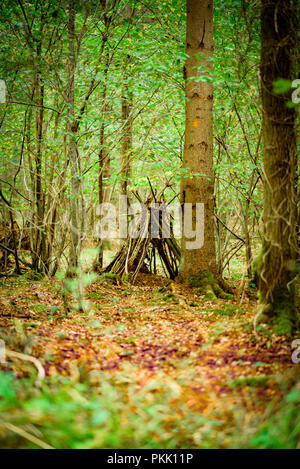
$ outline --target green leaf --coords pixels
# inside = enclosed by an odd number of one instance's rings
[[[254,367],[252,368],[257,368],[262,366],[266,366],[267,364],[263,362],[259,361],[252,365]]]
[[[274,82],[273,83],[273,92],[276,94],[283,94],[285,93],[291,89],[291,81],[284,79],[280,79]]]

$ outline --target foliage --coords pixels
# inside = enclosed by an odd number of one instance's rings
[[[291,359],[291,340],[298,326],[293,295],[297,287],[275,290],[276,318],[253,329],[259,280],[265,251],[261,228],[264,180],[261,87],[259,69],[261,43],[259,17],[261,1],[214,0],[214,42],[213,75],[208,77],[202,65],[195,82],[211,81],[214,89],[214,137],[215,229],[219,278],[204,270],[189,276],[187,283],[177,283],[162,277],[141,274],[130,283],[130,275],[103,273],[97,277],[91,270],[110,264],[113,253],[121,247],[113,240],[99,242],[96,232],[99,202],[110,201],[118,206],[127,161],[129,168],[126,182],[129,198],[147,199],[150,181],[152,193],[178,202],[181,181],[190,177],[191,168],[182,168],[185,121],[186,6],[183,0],[88,0],[64,1],[2,0],[0,7],[0,78],[7,86],[6,102],[0,101],[0,337],[7,350],[7,362],[0,361],[0,446],[4,448],[225,448],[300,448],[299,374]],[[294,83],[278,76],[271,84],[274,97],[291,94]],[[36,369],[45,371],[45,380],[36,378]],[[163,265],[158,261],[156,266],[158,274],[163,274]],[[287,107],[298,109],[295,102],[287,102]],[[270,306],[262,303],[260,313]],[[274,269],[273,280],[281,271]]]
[[[111,190],[113,200],[117,201],[116,190],[121,180],[121,144],[124,132],[121,110],[125,81],[133,98],[131,113],[133,121],[131,175],[127,189],[138,190],[143,197],[147,190],[149,177],[157,189],[167,186],[166,196],[172,198],[178,194],[181,177],[187,176],[181,168],[184,127],[184,79],[182,71],[185,59],[185,3],[177,0],[151,1],[144,4],[130,0],[119,0],[115,2],[107,1],[105,10],[91,2],[76,2],[76,16],[75,27],[78,40],[75,80],[75,114],[81,116],[76,139],[81,165],[79,177],[82,184],[82,193],[77,196],[83,211],[83,230],[86,236],[94,236],[96,227],[95,206],[98,202],[99,152],[102,148],[109,156],[109,169],[102,174],[103,184]],[[5,41],[0,42],[0,76],[5,78],[11,104],[1,105],[2,133],[0,151],[5,157],[1,166],[2,192],[13,206],[18,223],[30,228],[33,252],[34,237],[43,236],[34,230],[38,210],[30,200],[37,202],[36,181],[41,179],[43,230],[48,253],[39,269],[55,273],[69,249],[69,206],[72,201],[70,168],[66,140],[70,136],[67,127],[69,120],[66,93],[68,82],[69,47],[67,34],[68,10],[55,0],[51,0],[47,11],[42,3],[27,2],[23,11],[20,3],[14,0],[2,2],[0,13],[0,23]],[[225,225],[243,239],[247,218],[252,220],[251,236],[254,251],[259,238],[258,221],[261,209],[261,191],[259,180],[261,169],[261,152],[259,94],[259,84],[256,73],[259,59],[259,41],[256,5],[234,0],[228,2],[214,1],[215,32],[214,77],[214,128],[217,216],[223,223],[217,222],[219,270],[229,269],[235,260],[232,252],[244,254],[244,245],[226,230]],[[31,157],[38,150],[38,140],[35,128],[39,115],[36,79],[37,73],[43,87],[43,128],[40,164]],[[30,24],[30,33],[26,28],[26,17]],[[33,49],[32,40],[41,46]],[[128,7],[133,13],[128,19]],[[12,193],[10,183],[16,188]],[[102,129],[105,139],[101,141]],[[8,209],[3,205],[4,215]]]
[[[257,429],[256,434],[252,439],[250,443],[250,448],[267,449],[299,449],[300,435],[300,424],[299,405],[300,395],[299,382],[288,392],[276,413],[274,415],[272,407],[269,409],[268,416],[265,423],[264,423]]]
[[[62,299],[57,294],[60,285],[52,280],[32,283],[30,279],[21,278],[2,280],[1,288],[8,301],[2,304],[3,317],[11,317],[21,310],[23,318],[7,320],[6,327],[1,327],[1,338],[9,349],[36,356],[44,368],[47,376],[43,381],[36,381],[36,370],[32,363],[9,357],[0,372],[0,446],[4,448],[37,448],[44,444],[57,448],[210,448],[296,446],[299,433],[296,396],[298,378],[297,369],[290,361],[290,345],[283,339],[270,334],[255,340],[251,319],[253,315],[247,302],[241,307],[236,300],[218,300],[218,305],[199,298],[193,289],[162,278],[145,275],[136,287],[129,284],[112,285],[99,279],[86,287],[86,296],[92,304],[87,314],[75,308],[70,315],[61,315]],[[30,323],[27,318],[33,303],[41,307],[35,308]],[[32,436],[40,440],[34,442]]]
[[[231,426],[230,431],[224,432],[223,421],[198,414],[187,408],[180,399],[177,388],[163,375],[153,379],[141,390],[137,390],[130,381],[131,367],[125,367],[114,379],[107,373],[91,373],[90,382],[75,382],[69,379],[55,378],[49,379],[39,388],[35,388],[31,379],[16,380],[10,373],[0,373],[0,404],[1,418],[0,425],[1,433],[0,437],[1,447],[20,448],[35,448],[37,445],[7,430],[4,423],[8,422],[19,428],[27,428],[42,441],[55,448],[89,449],[96,448],[211,448],[224,447],[224,437],[227,432],[226,447],[240,447],[241,441],[239,425]],[[251,428],[251,436],[247,435],[249,448],[296,448],[299,443],[300,433],[300,424],[298,408],[299,398],[299,386],[295,385],[286,395],[283,401],[275,412],[270,411]],[[174,401],[181,409],[180,413],[174,413],[171,409]],[[234,410],[236,414],[244,412],[237,405]],[[160,379],[164,380],[165,385],[162,390]]]

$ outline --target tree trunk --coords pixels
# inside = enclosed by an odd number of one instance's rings
[[[214,184],[213,161],[213,89],[210,76],[212,70],[213,40],[213,1],[187,0],[186,54],[188,55],[185,66],[186,90],[186,108],[185,139],[183,161],[183,168],[190,177],[183,177],[181,183],[181,204],[192,203],[193,228],[198,233],[201,228],[198,222],[196,227],[196,203],[204,203],[204,241],[202,247],[190,248],[190,242],[184,232],[182,239],[182,258],[180,272],[180,279],[187,280],[197,277],[203,278],[203,271],[217,276],[217,269],[214,228]],[[192,77],[198,77],[205,76],[205,81],[192,80]],[[195,68],[205,66],[205,72]]]
[[[121,146],[121,165],[122,169],[121,180],[121,195],[127,195],[127,190],[128,182],[130,178],[131,169],[132,149],[132,134],[133,130],[132,111],[132,102],[133,100],[132,91],[130,88],[130,78],[129,73],[125,67],[124,73],[128,74],[124,80],[122,96],[122,110],[123,132]],[[130,58],[128,55],[127,63],[130,63]]]
[[[37,225],[35,241],[35,247],[33,257],[33,264],[35,269],[40,272],[48,273],[48,263],[46,253],[46,228],[44,225],[45,201],[42,185],[42,169],[43,157],[42,153],[44,134],[43,136],[44,118],[44,111],[43,107],[44,103],[44,86],[41,72],[38,68],[35,74],[36,102],[41,107],[36,109],[36,141],[35,164],[35,199],[36,203]],[[36,53],[38,61],[41,61],[42,51],[42,40],[40,40],[37,45],[37,49]],[[40,34],[42,34],[43,30],[43,25],[41,20]]]
[[[40,82],[40,77],[38,72],[37,77],[37,103],[41,106],[36,112],[36,137],[37,143],[35,159],[35,195],[36,199],[37,221],[36,239],[34,255],[35,259],[33,263],[37,271],[42,271],[47,273],[48,269],[45,253],[45,238],[44,215],[44,196],[42,186],[42,154],[43,132],[44,109],[42,109],[44,97],[44,87]]]
[[[121,195],[127,195],[128,190],[127,189],[131,173],[132,148],[133,140],[133,123],[132,114],[133,100],[131,64],[132,60],[130,54],[127,54],[123,70],[123,85],[121,103],[122,101],[122,114],[123,132],[121,144]],[[133,17],[135,10],[128,5],[126,8],[126,15],[129,26],[132,22]],[[129,31],[129,38],[130,36],[130,29]]]
[[[266,321],[274,323],[276,332],[288,334],[295,325],[296,321],[295,290],[297,247],[296,222],[296,143],[295,124],[296,114],[294,109],[289,108],[285,105],[290,99],[289,93],[281,94],[273,94],[273,83],[279,79],[292,80],[292,59],[296,38],[296,8],[294,0],[262,0],[261,7],[261,63],[260,67],[263,114],[264,189],[264,204],[263,221],[264,239],[259,269],[260,278],[259,282],[260,300],[260,306],[255,322]]]
[[[110,162],[111,164],[109,151],[107,151],[107,143],[105,133],[105,123],[107,118],[108,112],[108,105],[106,101],[107,87],[107,78],[109,63],[109,55],[108,50],[105,55],[104,81],[103,85],[103,89],[101,98],[102,104],[102,121],[100,129],[100,140],[99,163],[99,178],[98,182],[99,192],[99,202],[100,206],[102,203],[109,202],[110,198],[110,187],[107,183],[109,176],[110,178],[111,173]],[[101,238],[99,241],[99,252],[98,259],[97,268],[102,269],[103,267],[103,258],[104,248],[103,241]]]
[[[109,107],[107,101],[107,84],[110,61],[110,57],[108,44],[110,21],[105,10],[106,4],[102,4],[104,9],[103,18],[105,26],[105,33],[102,38],[102,41],[100,55],[102,58],[104,55],[104,61],[103,82],[101,96],[102,116],[102,120],[100,128],[100,135],[99,166],[98,189],[99,193],[98,197],[99,205],[110,201],[110,187],[108,183],[108,180],[111,175],[111,163],[110,154],[107,150],[107,139],[105,133],[106,119],[107,121]],[[94,266],[94,270],[102,270],[103,266],[104,247],[103,240],[99,239],[99,251],[98,258]]]
[[[78,261],[80,252],[80,220],[79,199],[81,192],[79,158],[76,137],[77,127],[75,118],[74,93],[74,86],[76,62],[76,58],[75,45],[76,41],[75,32],[75,13],[74,0],[69,0],[69,18],[68,27],[69,49],[68,78],[68,124],[67,124],[69,144],[68,155],[71,172],[71,205],[70,209],[71,215],[71,238],[70,261],[70,267],[75,269],[78,265]]]

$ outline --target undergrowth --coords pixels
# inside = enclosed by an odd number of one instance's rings
[[[262,448],[299,448],[300,434],[300,416],[298,407],[300,395],[300,387],[294,379],[293,386],[286,392],[285,397],[276,409],[273,403],[267,410],[264,416],[248,424],[247,432],[243,432],[246,413],[239,402],[230,412],[233,416],[234,424],[229,425],[223,420],[222,415],[212,415],[210,419],[186,407],[182,401],[175,382],[170,380],[164,375],[151,380],[141,389],[130,383],[131,368],[127,365],[115,377],[105,372],[92,371],[85,381],[59,377],[46,378],[40,386],[35,384],[32,378],[17,379],[11,372],[0,372],[0,444],[2,448],[36,448],[45,444],[55,448],[214,448],[237,448],[241,447]],[[41,444],[31,442],[27,435],[33,435]]]

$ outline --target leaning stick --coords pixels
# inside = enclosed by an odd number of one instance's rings
[[[11,431],[30,441],[43,449],[55,449],[40,439],[31,434],[23,429],[16,426],[8,422],[0,421],[1,426],[2,425],[10,431]]]

